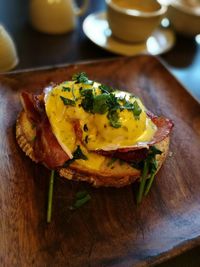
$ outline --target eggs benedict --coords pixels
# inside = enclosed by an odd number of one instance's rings
[[[91,183],[95,186],[110,186],[119,187],[124,186],[138,180],[152,181],[153,178],[165,159],[169,145],[169,135],[172,128],[173,124],[169,119],[156,116],[147,110],[141,100],[137,97],[127,92],[117,90],[113,88],[88,79],[85,73],[74,74],[71,81],[65,81],[59,84],[47,87],[40,95],[36,95],[26,92],[21,92],[21,101],[24,108],[19,115],[16,125],[16,135],[17,141],[22,150],[35,162],[40,162],[50,169],[54,169],[58,171],[60,175],[68,179],[87,181]],[[144,168],[146,173],[144,178]]]

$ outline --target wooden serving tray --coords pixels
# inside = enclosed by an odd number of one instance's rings
[[[156,58],[151,56],[142,55],[130,58],[123,58],[75,65],[45,70],[28,71],[20,73],[0,75],[0,222],[0,258],[1,266],[66,266],[70,267],[89,266],[150,266],[165,260],[182,252],[200,243],[200,106]],[[115,87],[133,92],[142,98],[146,106],[154,113],[171,118],[175,124],[171,138],[170,150],[171,154],[160,171],[150,193],[138,208],[134,202],[133,185],[121,189],[105,188],[95,189],[84,183],[71,182],[61,178],[56,179],[54,191],[53,216],[51,224],[46,224],[46,212],[49,171],[39,164],[35,164],[19,149],[15,139],[15,124],[18,113],[21,109],[19,95],[21,90],[38,91],[51,82],[60,82],[71,78],[72,74],[84,70],[90,78]],[[92,197],[91,201],[81,208],[72,213],[68,208],[76,191],[87,189]]]

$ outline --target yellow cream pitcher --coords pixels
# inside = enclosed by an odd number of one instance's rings
[[[74,29],[76,25],[76,17],[82,15],[87,11],[89,0],[82,0],[83,4],[80,8],[76,6],[75,0],[30,0],[30,19],[32,24],[34,28],[42,32],[52,34],[59,34],[66,33]]]

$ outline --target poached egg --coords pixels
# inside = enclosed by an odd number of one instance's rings
[[[87,160],[79,159],[77,163],[91,169],[98,169],[105,162],[105,157],[94,152],[101,150],[108,151],[126,148],[134,148],[142,144],[147,147],[154,135],[157,129],[156,125],[152,121],[147,115],[145,107],[139,98],[127,92],[119,91],[92,81],[86,82],[66,81],[48,90],[45,95],[45,109],[53,132],[63,150],[68,154],[70,158],[73,158],[73,153],[79,145],[83,153],[87,156]],[[74,125],[78,125],[78,131]]]

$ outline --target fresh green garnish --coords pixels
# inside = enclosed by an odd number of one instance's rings
[[[117,128],[121,127],[121,123],[119,121],[119,116],[117,111],[116,110],[112,110],[108,113],[107,117],[109,120],[111,126],[115,128]]]
[[[73,158],[67,161],[63,164],[63,167],[67,167],[76,160],[80,159],[84,160],[88,160],[87,156],[83,154],[83,153],[79,145],[78,145],[76,149],[73,154]]]
[[[145,186],[147,178],[147,176],[149,169],[149,164],[148,160],[145,160],[144,162],[144,166],[142,172],[140,183],[139,190],[137,196],[137,204],[140,204],[142,200],[144,193]]]
[[[80,191],[76,193],[74,199],[73,204],[68,208],[73,211],[81,207],[89,201],[91,200],[91,197],[89,193],[85,190],[84,191]],[[47,223],[50,223],[51,221],[52,215],[52,211],[53,195],[54,179],[55,175],[55,171],[53,170],[52,169],[49,181],[48,201],[47,212]]]
[[[63,101],[64,105],[68,105],[75,106],[76,104],[76,102],[75,101],[68,98],[66,98],[62,96],[60,96],[61,100]]]
[[[107,94],[102,94],[100,95],[94,96],[93,105],[93,113],[104,114],[108,111],[108,103],[110,96]]]
[[[81,207],[89,201],[91,200],[91,197],[87,191],[80,191],[76,193],[75,198],[73,204],[68,208],[71,210],[75,210]]]
[[[83,108],[86,112],[91,112],[92,114],[93,110],[93,104],[94,100],[93,91],[92,89],[85,89],[81,91],[81,95],[85,97],[82,100],[81,104]]]
[[[128,101],[124,100],[123,102],[125,103],[121,106],[120,105],[120,110],[122,110],[126,109],[127,110],[132,111],[133,115],[134,115],[135,119],[139,119],[140,113],[141,115],[142,110],[138,104],[138,103],[139,102],[135,101],[132,103]]]
[[[52,169],[50,178],[49,183],[48,199],[47,215],[47,223],[50,223],[51,221],[52,213],[52,209],[53,195],[54,179],[55,171],[53,170]]]
[[[75,102],[76,98],[74,92],[74,86],[72,84],[72,95],[74,99]]]
[[[100,89],[102,93],[104,93],[108,94],[114,91],[115,90],[111,87],[106,85],[101,84],[98,88]]]
[[[139,190],[136,198],[137,204],[141,203],[143,196],[146,196],[148,193],[152,185],[157,169],[158,165],[156,159],[156,155],[161,154],[162,154],[162,152],[154,146],[151,146],[149,150],[149,152],[146,159],[143,161],[143,165],[141,178],[140,181]]]
[[[144,194],[145,197],[149,192],[151,187],[154,180],[154,179],[158,165],[157,161],[155,159],[155,161],[152,166],[152,168],[149,179],[147,180],[146,187]]]
[[[161,151],[154,146],[151,146],[149,151],[149,155],[152,157],[158,154],[161,155],[162,153],[162,151]]]
[[[92,94],[93,96],[93,89],[92,88],[84,89],[82,88],[80,91],[81,96],[86,97],[87,97],[88,94]]]
[[[139,119],[139,117],[142,111],[137,101],[131,102],[125,99],[125,97],[122,99],[116,96],[113,92],[115,91],[112,87],[104,85],[100,85],[98,88],[101,90],[101,94],[96,94],[95,88],[80,88],[81,104],[80,104],[85,111],[94,114],[103,114],[107,113],[107,117],[111,126],[115,128],[121,127],[121,123],[119,121],[120,115],[119,117],[119,112],[123,110],[127,110],[133,113],[135,119]],[[76,83],[92,84],[85,73],[81,72],[73,75],[72,80]],[[61,96],[62,101],[66,105],[70,105],[75,106],[76,102],[75,103],[76,99],[72,89],[72,93],[74,97],[74,100],[69,99]]]
[[[82,72],[75,74],[72,76],[72,80],[76,82],[75,83],[91,84],[93,84],[93,81],[90,81],[87,76],[85,72]]]
[[[73,154],[73,159],[76,159],[74,160],[79,159],[87,160],[88,159],[86,155],[84,155],[79,145],[78,144],[77,148]]]
[[[100,95],[94,95],[92,89],[86,89],[81,91],[81,94],[83,97],[81,104],[84,110],[91,113],[95,114],[96,113],[100,114],[104,114],[108,111],[107,117],[109,121],[111,126],[115,128],[119,128],[121,125],[119,122],[119,116],[117,111],[120,107],[120,105],[118,101],[118,98],[113,94],[108,93],[104,93]]]
[[[134,108],[133,110],[133,114],[135,118],[135,119],[139,119],[140,113],[141,115],[142,110],[138,104],[137,100],[136,102],[135,100],[133,104]]]
[[[70,89],[72,88],[63,86],[62,89],[63,92],[70,92],[72,90]]]
[[[109,96],[108,104],[110,112],[112,110],[116,110],[120,109],[119,99],[120,101],[120,99],[116,97],[112,92]]]

